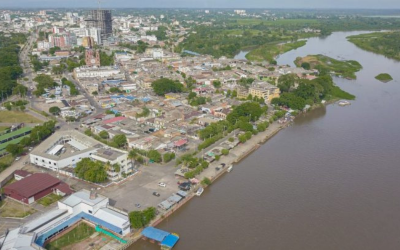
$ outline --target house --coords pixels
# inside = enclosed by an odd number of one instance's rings
[[[4,190],[5,195],[11,198],[27,204],[30,204],[47,195],[51,193],[61,194],[68,195],[73,192],[68,186],[60,180],[46,173],[37,173],[28,176],[24,178],[5,187]],[[60,191],[56,190],[60,189]]]
[[[23,178],[27,177],[31,175],[32,174],[27,171],[23,170],[17,170],[15,171],[14,172],[14,179],[18,181],[23,179]]]

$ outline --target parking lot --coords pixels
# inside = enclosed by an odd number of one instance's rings
[[[110,204],[125,211],[140,210],[150,206],[157,207],[158,204],[179,190],[178,185],[179,178],[175,177],[174,175],[176,168],[172,166],[151,165],[149,166],[141,166],[138,173],[127,181],[118,185],[99,190],[100,193],[110,198]],[[160,182],[165,183],[167,187],[161,187],[157,184]],[[158,197],[154,196],[152,192],[157,192],[161,195]],[[136,208],[135,204],[140,204],[140,208]]]

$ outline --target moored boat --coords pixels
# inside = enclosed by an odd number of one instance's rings
[[[230,165],[227,170],[227,172],[231,172],[233,168],[233,165]]]
[[[197,190],[196,195],[196,196],[200,196],[203,192],[205,190],[201,187]]]

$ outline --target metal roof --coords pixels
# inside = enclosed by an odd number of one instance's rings
[[[9,190],[13,190],[23,197],[27,198],[31,197],[40,192],[56,185],[61,182],[60,180],[46,173],[38,173],[31,175],[21,180],[11,184],[5,187],[5,191]]]
[[[156,241],[161,242],[165,239],[165,237],[169,235],[170,233],[167,232],[153,227],[147,227],[142,231],[142,235],[148,238]]]
[[[0,136],[0,141],[10,138],[14,136],[16,136],[30,131],[33,129],[30,127],[24,127],[22,128],[17,130]]]

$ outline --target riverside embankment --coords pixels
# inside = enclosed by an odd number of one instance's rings
[[[346,249],[359,249],[368,250],[383,249],[396,250],[400,248],[397,234],[400,217],[400,202],[396,190],[400,190],[400,154],[400,120],[392,108],[400,105],[400,63],[360,49],[347,41],[346,37],[360,32],[339,32],[325,38],[311,38],[305,46],[280,56],[277,64],[292,64],[296,57],[312,54],[323,54],[337,59],[356,60],[363,65],[363,69],[357,73],[357,80],[350,81],[340,78],[335,78],[335,83],[344,90],[358,97],[350,106],[328,105],[298,116],[292,125],[277,134],[247,157],[235,165],[231,173],[223,175],[208,188],[204,192],[201,197],[196,197],[182,207],[157,226],[162,229],[179,234],[181,238],[175,249],[322,249],[327,250]],[[139,241],[129,249],[139,250],[156,250],[160,247],[144,241]],[[384,84],[373,78],[381,72],[388,72],[395,80]]]

